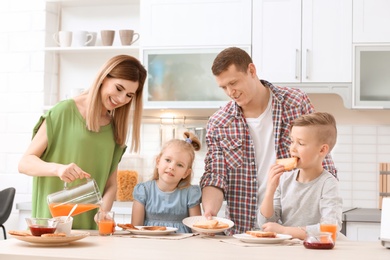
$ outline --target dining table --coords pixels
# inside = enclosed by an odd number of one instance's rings
[[[88,234],[81,239],[64,244],[34,243],[23,241],[12,236],[5,240],[0,241],[0,260],[49,260],[53,259],[60,260],[71,260],[75,259],[90,260],[153,259],[165,260],[180,259],[240,259],[244,260],[253,259],[270,259],[329,260],[343,259],[364,260],[390,260],[390,249],[383,246],[379,240],[372,242],[343,240],[337,241],[333,249],[306,249],[300,239],[290,239],[275,243],[248,243],[231,236],[196,234],[173,234],[158,236],[136,235],[124,231],[116,232],[111,236],[99,236],[97,232],[89,230],[84,232]]]

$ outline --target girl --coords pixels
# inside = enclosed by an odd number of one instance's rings
[[[73,185],[79,183],[78,179],[93,177],[103,194],[103,202],[101,209],[105,211],[110,211],[116,194],[116,176],[118,164],[126,148],[127,135],[130,118],[132,119],[132,128],[131,151],[138,151],[142,108],[142,98],[143,88],[147,73],[145,69],[139,61],[133,57],[125,55],[118,55],[107,61],[98,73],[89,90],[72,99],[61,101],[40,118],[33,131],[33,139],[19,163],[19,172],[33,176],[32,207],[32,217],[51,217],[50,211],[46,201],[47,195],[63,189],[65,182]],[[74,216],[73,229],[96,229],[94,218],[95,210]]]
[[[198,185],[191,185],[192,172],[192,168],[195,156],[194,150],[197,151],[200,149],[200,143],[197,137],[191,133],[185,132],[184,134],[185,140],[173,139],[167,142],[163,147],[156,159],[156,166],[152,180],[142,183],[137,184],[133,193],[134,200],[132,210],[132,224],[136,226],[165,226],[178,228],[178,233],[191,233],[191,230],[181,222],[185,217],[201,215],[200,202],[201,192]]]

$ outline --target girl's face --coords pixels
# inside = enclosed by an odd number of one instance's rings
[[[293,126],[291,130],[290,138],[291,138],[290,152],[291,156],[299,158],[297,167],[303,169],[311,168],[315,168],[322,164],[322,155],[324,151],[324,145],[319,143],[317,136],[317,131],[316,127],[306,126]]]
[[[191,158],[189,154],[182,149],[179,149],[173,145],[166,148],[161,156],[157,161],[157,167],[159,175],[159,181],[161,181],[168,185],[173,185],[176,187],[179,182],[184,179],[190,174],[191,174],[190,163]]]
[[[133,81],[115,78],[110,78],[106,77],[102,82],[101,93],[102,103],[105,109],[110,111],[122,106],[130,102],[134,95],[138,87],[138,82],[133,82]]]

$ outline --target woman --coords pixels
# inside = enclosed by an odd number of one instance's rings
[[[65,183],[78,184],[78,179],[89,178],[94,178],[103,194],[103,203],[100,210],[110,211],[116,194],[116,183],[117,167],[126,149],[126,144],[130,114],[132,114],[132,128],[131,151],[139,151],[139,143],[142,108],[142,92],[147,73],[145,69],[138,60],[133,57],[125,55],[119,55],[112,58],[101,68],[89,90],[74,98],[60,102],[41,117],[34,129],[32,141],[19,163],[19,172],[33,176],[32,217],[51,217],[46,199],[47,195],[63,189]],[[96,210],[74,216],[73,229],[96,229],[96,225],[93,220]]]

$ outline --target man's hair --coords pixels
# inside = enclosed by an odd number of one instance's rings
[[[246,73],[248,68],[248,65],[253,62],[249,54],[245,51],[239,48],[235,47],[230,47],[220,52],[214,60],[212,67],[212,71],[213,75],[217,76],[221,74],[222,72],[227,70],[231,65],[235,65],[237,71]]]
[[[336,143],[337,137],[337,133],[336,122],[335,118],[331,114],[324,112],[313,112],[315,113],[307,114],[303,115],[295,119],[292,123],[290,129],[294,126],[312,126],[316,127],[316,132],[318,139],[321,143],[325,143],[329,145],[329,152],[332,150]]]

